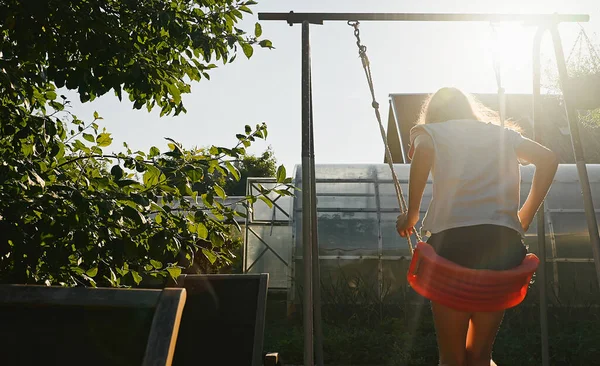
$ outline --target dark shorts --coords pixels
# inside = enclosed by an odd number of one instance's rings
[[[437,254],[461,266],[474,269],[504,270],[514,268],[521,264],[527,253],[527,249],[524,244],[520,233],[510,228],[497,225],[475,225],[450,229],[432,235],[427,241],[435,250]]]

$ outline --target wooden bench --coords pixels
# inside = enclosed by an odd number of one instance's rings
[[[131,365],[154,366],[171,365],[186,296],[185,289],[168,288],[163,290],[100,288],[73,288],[18,285],[0,285],[0,365]]]
[[[264,361],[272,362],[274,354],[267,356],[263,353],[268,274],[229,274],[209,275],[183,274],[177,278],[176,282],[170,282],[168,286],[186,288],[188,298],[184,310],[173,362],[173,366],[182,366],[195,364],[243,366],[262,366]]]

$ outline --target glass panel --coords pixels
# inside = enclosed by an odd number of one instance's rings
[[[322,179],[326,179],[369,180],[373,180],[374,169],[374,165],[360,164],[353,165],[343,164],[320,164],[315,166],[315,176],[317,180]],[[298,185],[301,181],[302,168],[300,164],[295,166],[295,184]]]
[[[571,303],[588,304],[598,303],[600,299],[596,277],[595,268],[593,263],[558,263],[559,285],[559,298],[562,304],[567,304]]]
[[[291,211],[292,205],[293,197],[283,196],[276,200],[272,208],[269,208],[268,205],[261,200],[259,200],[253,204],[254,215],[253,216],[253,220],[258,221],[272,221],[287,222],[291,219],[285,214],[289,215]]]
[[[379,181],[392,181],[392,175],[388,164],[379,164],[374,167],[374,171]],[[409,176],[410,168],[410,164],[394,164],[394,170],[400,182],[407,181]]]
[[[382,209],[397,209],[399,212],[399,206],[394,185],[391,183],[379,183],[379,187],[380,203]],[[430,203],[432,195],[432,184],[427,184],[425,188],[422,200],[421,207],[423,213],[425,212]],[[401,184],[402,191],[406,202],[408,205],[408,184]]]
[[[551,229],[553,229],[555,243],[556,247],[557,257],[562,258],[592,258],[592,253],[584,213],[558,212],[550,213],[546,212],[546,218],[547,222],[546,227],[546,254],[547,258],[552,258],[552,244]],[[526,244],[530,246],[529,250],[535,253],[539,253],[537,241],[537,218],[532,224],[526,235]],[[552,225],[547,224],[550,218]],[[597,214],[597,218],[600,219],[600,214]]]
[[[328,210],[332,209],[341,211],[351,209],[377,211],[376,202],[376,198],[374,195],[370,196],[347,196],[345,197],[340,195],[338,196],[317,196],[317,206],[318,210],[325,209],[323,210]]]
[[[377,255],[378,241],[378,225],[376,213],[319,213],[318,218],[318,224],[319,244],[321,255]]]
[[[531,188],[531,183],[525,182],[521,182],[520,189],[520,207],[524,203],[528,196]]]
[[[253,265],[253,264],[260,255],[266,248],[262,242],[253,234],[249,232],[246,242],[246,256],[247,254],[246,262],[247,266],[246,266],[245,270]]]
[[[378,260],[354,259],[347,260],[343,259],[320,260],[320,270],[322,297],[322,303],[354,303],[377,297],[379,284],[378,277]],[[296,301],[301,303],[303,294],[304,265],[302,260],[297,260],[295,270]]]
[[[585,212],[552,212],[550,217],[551,217],[555,234],[558,235],[563,235],[567,234],[572,235],[578,235],[589,236],[586,219]],[[596,215],[597,221],[600,217],[600,213],[597,213]]]
[[[333,183],[329,182],[317,182],[316,184],[317,194],[320,195],[342,195],[347,194],[372,195],[375,193],[374,188],[374,184],[371,182],[337,182]]]
[[[335,209],[339,208],[344,209],[352,208],[376,210],[376,199],[375,195],[374,184],[369,182],[361,183],[347,183],[341,182],[339,183],[317,183],[317,207],[320,209]],[[302,200],[301,193],[298,193],[296,211],[302,210]]]
[[[555,238],[558,258],[593,258],[593,254],[591,244],[588,236],[572,235],[566,234],[561,235],[556,235]],[[549,258],[551,253],[548,253]]]
[[[382,297],[384,301],[403,301],[409,288],[406,279],[406,275],[409,267],[410,261],[409,259],[405,260],[382,260]]]
[[[285,213],[289,215],[292,208],[293,201],[293,197],[287,196],[280,196],[276,193],[273,192],[267,196],[275,203],[271,209],[263,200],[258,200],[253,205],[254,214],[252,220],[259,221],[289,221],[289,217]],[[250,190],[250,194],[255,195],[261,194],[257,187],[259,183],[255,182],[251,182]],[[266,183],[260,183],[264,188],[271,189],[277,185],[273,183]],[[279,206],[282,210],[276,207],[275,204]]]
[[[410,254],[408,247],[407,239],[400,236],[396,230],[396,221],[398,214],[396,213],[382,213],[381,218],[381,227],[383,247],[383,255],[386,256],[390,255],[397,256],[409,256]],[[412,240],[413,247],[416,244],[416,239],[413,235]],[[420,228],[422,222],[418,221],[417,227]]]
[[[275,256],[272,252],[268,251],[261,258],[257,260],[252,268],[247,273],[269,273],[269,281],[268,288],[288,288],[288,277],[290,272],[288,267]]]
[[[531,228],[526,235],[524,241],[525,245],[528,246],[528,251],[539,255],[538,244],[538,239],[536,229],[531,233]],[[546,253],[546,257],[551,257],[552,254],[550,240],[548,235],[546,235],[545,241]]]
[[[288,263],[291,261],[292,239],[291,234],[291,226],[263,226],[253,225],[251,228],[257,235],[251,232],[248,233],[247,244],[247,268],[252,267],[249,272],[254,273],[270,273],[269,287],[287,287],[287,281],[290,269],[286,267],[285,263],[269,250],[263,256],[257,260],[257,258],[267,247],[260,239],[267,243],[272,250]]]
[[[555,181],[552,185],[547,197],[546,202],[547,207],[551,209],[583,209],[583,200],[581,192],[581,188],[578,181],[566,182],[559,182]],[[576,176],[572,178],[576,179]]]

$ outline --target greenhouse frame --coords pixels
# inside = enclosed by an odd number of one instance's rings
[[[340,276],[347,278],[349,287],[356,286],[353,282],[360,277],[373,277],[379,296],[390,296],[407,291],[406,272],[411,258],[406,240],[398,235],[395,228],[396,218],[399,212],[388,164],[324,165],[316,164],[316,174],[319,252],[323,291],[339,281]],[[587,303],[598,297],[594,266],[576,168],[574,164],[560,164],[545,205],[548,297],[555,304]],[[255,203],[247,219],[244,254],[244,270],[248,273],[270,273],[269,290],[287,292],[290,303],[300,302],[298,289],[302,284],[301,197],[272,196],[272,208],[262,201]],[[588,164],[591,189],[595,200],[600,200],[600,164]],[[521,203],[526,199],[533,174],[533,166],[522,166]],[[277,183],[273,178],[249,178],[248,183],[248,194],[259,194],[258,184],[268,187]],[[530,251],[537,253],[537,228],[535,220],[524,237]],[[395,164],[395,169],[403,189],[407,193],[409,164]],[[431,182],[428,182],[421,209],[421,219],[431,198]],[[300,166],[296,166],[294,184],[301,189]],[[600,220],[600,209],[596,209],[596,215]]]

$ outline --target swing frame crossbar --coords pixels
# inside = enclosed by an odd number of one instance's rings
[[[299,24],[306,22],[313,24],[322,24],[326,21],[406,21],[426,22],[430,21],[449,22],[522,22],[528,24],[554,24],[564,22],[589,22],[589,15],[583,14],[496,14],[474,13],[296,13],[292,11],[288,13],[258,13],[258,19],[268,21],[285,21],[289,24]]]
[[[589,15],[583,14],[491,14],[417,13],[296,13],[292,11],[288,13],[258,13],[258,19],[265,21],[285,21],[291,26],[295,24],[302,24],[301,38],[302,60],[301,67],[302,145],[302,230],[304,273],[304,299],[303,303],[304,345],[304,366],[323,365],[322,330],[320,291],[319,250],[317,230],[316,188],[315,177],[313,118],[310,40],[310,24],[322,24],[326,21],[343,21],[347,22],[374,21],[461,22],[520,22],[527,26],[536,26],[538,29],[533,42],[532,54],[533,64],[533,108],[534,139],[543,144],[540,138],[542,129],[540,118],[542,109],[541,100],[541,42],[545,33],[549,32],[552,38],[573,150],[579,178],[598,282],[600,286],[600,238],[577,120],[577,112],[570,91],[570,83],[561,39],[558,30],[558,24],[568,22],[582,23],[589,21]],[[542,285],[540,289],[540,322],[542,366],[549,366],[549,352],[546,286]],[[542,264],[537,271],[537,281],[546,285],[546,274],[545,267],[546,259],[544,203],[537,212],[538,255]],[[375,100],[372,104],[378,113]]]

